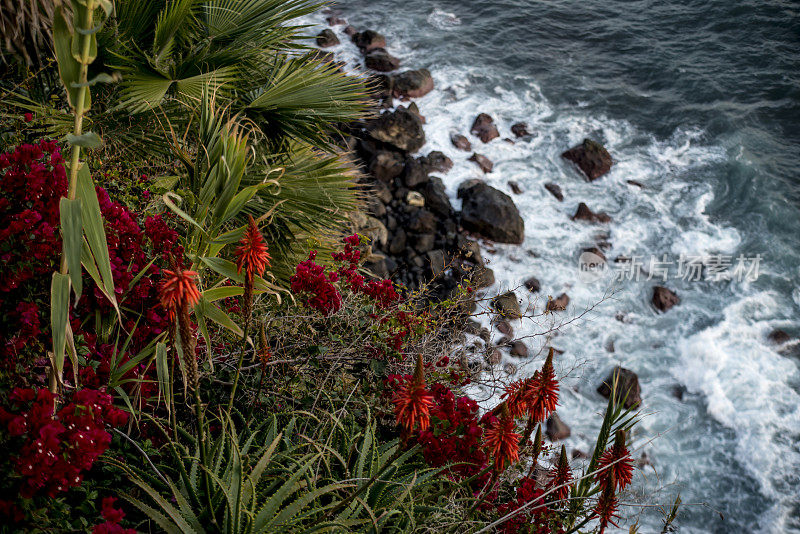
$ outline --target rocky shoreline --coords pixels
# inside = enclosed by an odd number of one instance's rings
[[[432,280],[429,298],[440,300],[448,299],[465,279],[469,279],[474,289],[486,289],[494,284],[494,274],[482,257],[481,247],[494,243],[523,244],[524,222],[511,196],[525,194],[515,182],[508,181],[510,195],[476,178],[459,184],[457,197],[462,200],[462,210],[456,211],[451,204],[441,177],[453,167],[452,159],[440,151],[418,154],[425,143],[425,118],[412,99],[422,97],[434,89],[434,81],[428,69],[403,69],[400,60],[389,53],[385,37],[373,29],[359,30],[347,24],[341,13],[329,10],[326,21],[331,27],[340,26],[363,57],[363,68],[368,73],[375,112],[373,119],[345,126],[344,147],[352,153],[362,171],[361,182],[369,192],[366,211],[353,216],[353,229],[372,238],[372,252],[364,266],[379,277],[390,277],[413,290]],[[514,357],[527,358],[529,351],[523,340],[514,340],[512,321],[523,316],[518,295],[512,290],[491,299],[495,335],[471,320],[466,331],[479,337],[484,344],[475,352],[482,352],[488,365],[499,364],[502,349]],[[480,146],[493,142],[522,143],[532,136],[525,122],[516,122],[508,132],[501,132],[490,115],[477,110],[469,132],[452,132],[453,157],[460,154],[487,174],[493,172],[494,163],[480,153]],[[611,169],[614,160],[602,145],[589,138],[561,153],[589,182],[599,179]],[[641,403],[641,389],[635,372],[617,366],[596,389],[604,398],[611,394],[609,384],[616,378],[621,386],[617,393],[628,408]],[[681,301],[670,288],[655,287],[651,302],[658,312],[666,312]],[[600,226],[612,221],[605,212],[595,212],[581,202],[572,220]],[[325,28],[316,39],[325,60],[336,61],[335,57],[323,49],[341,43],[334,31]],[[547,433],[551,440],[562,440],[570,435],[570,428],[555,415],[547,424]],[[564,312],[569,304],[569,295],[562,294],[547,301],[547,312]],[[603,250],[611,248],[605,239],[599,239],[596,246],[584,250],[606,260]],[[518,291],[541,292],[540,282],[531,276]],[[544,188],[559,201],[565,200],[559,184],[546,183]],[[627,261],[623,256],[613,261]]]

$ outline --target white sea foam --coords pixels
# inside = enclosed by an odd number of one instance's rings
[[[605,238],[613,244],[607,255],[698,255],[743,253],[740,232],[710,219],[705,209],[715,200],[712,184],[696,176],[727,158],[724,148],[705,143],[702,130],[678,129],[669,138],[659,139],[623,120],[589,114],[579,107],[564,108],[549,103],[534,80],[515,75],[512,90],[502,83],[479,90],[494,75],[492,65],[435,65],[425,51],[408,49],[403,41],[404,28],[381,28],[389,37],[390,46],[407,67],[431,67],[437,89],[417,102],[427,121],[427,142],[421,153],[439,149],[454,160],[454,168],[442,177],[455,208],[461,206],[455,195],[458,185],[468,178],[480,178],[510,194],[507,181],[517,181],[525,193],[513,197],[525,221],[525,241],[522,246],[496,245],[484,253],[498,280],[490,292],[519,287],[531,274],[540,279],[543,295],[529,295],[523,288],[518,295],[540,310],[548,296],[568,292],[571,300],[566,319],[596,304],[611,287],[609,281],[588,283],[577,278],[577,259],[581,249]],[[654,413],[640,423],[635,442],[660,436],[645,448],[661,475],[641,482],[651,487],[675,480],[681,481],[685,499],[715,500],[721,495],[764,509],[758,525],[749,525],[753,532],[784,532],[785,524],[800,467],[800,454],[790,443],[800,435],[800,402],[797,365],[765,344],[766,334],[780,317],[781,297],[742,283],[725,287],[673,282],[683,302],[667,314],[656,314],[649,303],[653,282],[643,281],[614,285],[615,295],[557,336],[526,338],[534,354],[548,343],[566,351],[556,364],[565,379],[559,413],[574,429],[567,445],[587,451],[598,428],[604,403],[594,389],[614,364],[631,368],[640,375],[646,411]],[[593,183],[586,182],[559,154],[588,136],[602,140],[616,160],[610,173]],[[486,144],[468,134],[471,123],[479,111],[492,114],[503,137],[509,136],[512,123],[526,121],[534,137],[511,144],[498,139]],[[495,172],[485,175],[449,142],[451,133],[467,134],[475,150],[495,162]],[[569,220],[581,200],[595,210],[607,211],[614,219],[606,228]],[[517,337],[532,336],[554,325],[552,315],[538,324],[515,324]],[[352,67],[361,63],[353,46],[342,45],[338,50]],[[542,187],[547,182],[559,183],[566,199],[560,203]],[[452,15],[434,9],[427,21],[436,28]],[[689,390],[683,403],[675,399],[672,392],[680,384]],[[724,480],[721,474],[736,470],[738,464],[747,474]],[[720,531],[691,524],[686,532]],[[658,519],[651,516],[644,529],[659,526]],[[527,372],[524,361],[504,356]],[[795,289],[790,297],[800,305],[800,290]],[[645,185],[642,190],[626,183],[633,179]],[[747,492],[760,491],[765,497],[760,501]],[[483,398],[489,393],[475,388],[472,393]],[[757,488],[749,487],[746,475],[756,482]],[[619,312],[625,315],[625,323],[614,318]],[[534,358],[529,365],[538,366],[541,358]],[[734,484],[741,497],[731,496]],[[612,341],[616,351],[607,351]]]

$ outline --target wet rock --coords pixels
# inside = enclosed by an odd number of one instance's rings
[[[407,227],[411,231],[419,233],[435,233],[437,224],[437,220],[433,213],[425,209],[419,209],[412,217]]]
[[[433,151],[424,158],[427,168],[431,171],[446,173],[453,168],[453,161],[443,153],[439,151]]]
[[[529,136],[532,134],[528,131],[528,127],[527,123],[523,122],[518,122],[511,126],[511,130],[514,135],[518,138]]]
[[[405,160],[401,153],[394,151],[387,151],[383,150],[376,153],[369,166],[369,172],[378,180],[387,184],[391,183],[393,179],[402,174],[405,168]]]
[[[524,223],[516,206],[508,195],[484,183],[479,182],[463,190],[459,189],[459,195],[462,200],[461,224],[467,230],[478,234],[493,241],[501,243],[522,244],[524,237]]]
[[[381,182],[377,182],[373,184],[373,188],[375,197],[381,201],[385,205],[389,204],[392,200],[392,195],[390,190],[386,183]]]
[[[434,86],[433,78],[427,69],[414,70],[406,71],[394,76],[394,96],[398,98],[419,98],[426,95],[433,90]]]
[[[782,345],[788,342],[792,339],[788,333],[783,330],[775,329],[768,334],[767,339],[772,343],[776,345]]]
[[[589,457],[587,453],[579,449],[575,449],[571,452],[571,456],[573,460],[584,459],[588,459]]]
[[[509,319],[518,319],[522,317],[522,313],[519,302],[516,295],[513,291],[509,291],[494,298],[491,302],[492,308],[503,317]]]
[[[352,38],[358,33],[356,28],[351,25],[349,25],[344,29],[344,33]]]
[[[337,15],[331,15],[327,17],[326,16],[326,21],[330,26],[345,25],[347,24],[347,21],[343,18]]]
[[[550,299],[545,308],[549,311],[565,311],[568,305],[570,300],[567,294],[563,293],[554,299]]]
[[[482,328],[480,323],[472,319],[468,319],[464,325],[464,332],[468,334],[478,336]]]
[[[324,29],[318,34],[316,38],[316,42],[319,47],[324,48],[335,46],[341,43],[333,31],[329,29]]]
[[[524,285],[530,292],[534,293],[540,291],[541,285],[538,279],[534,277],[530,277],[524,281]]]
[[[447,263],[447,258],[445,253],[442,249],[429,251],[426,255],[427,259],[428,268],[432,276],[436,277],[445,270]]]
[[[389,278],[397,268],[396,262],[387,256],[377,253],[373,253],[366,261],[364,264],[364,268],[374,274],[378,278],[384,279],[385,278]]]
[[[365,66],[370,69],[380,72],[389,72],[398,69],[400,65],[400,60],[397,58],[391,55],[383,48],[374,48],[367,53],[365,57]]]
[[[485,173],[491,173],[493,169],[493,162],[485,156],[475,153],[469,158],[469,160],[475,162],[481,169]]]
[[[461,258],[468,262],[481,266],[486,265],[482,257],[480,246],[476,241],[470,240],[463,236],[459,235],[456,239],[456,247]]]
[[[426,207],[434,213],[442,217],[449,217],[453,215],[453,210],[443,182],[441,178],[432,175],[429,182],[425,186],[421,192],[425,200]]]
[[[491,348],[487,353],[486,358],[486,362],[490,365],[494,366],[499,364],[502,360],[502,354],[499,349],[495,348]]]
[[[407,188],[415,188],[428,182],[429,181],[428,168],[423,158],[407,158],[405,165],[404,182]]]
[[[389,244],[388,251],[391,255],[399,255],[405,250],[407,241],[407,235],[405,231],[400,227],[394,234]]]
[[[509,187],[514,194],[519,195],[523,192],[521,188],[517,182],[515,181],[509,181],[508,184]]]
[[[613,163],[611,156],[605,148],[600,144],[589,139],[584,139],[583,143],[562,153],[562,157],[573,162],[577,165],[590,181],[593,181],[605,174],[610,170]]]
[[[660,286],[655,286],[652,299],[652,303],[657,310],[661,312],[665,312],[680,303],[680,299],[675,292],[667,288]]]
[[[463,135],[459,134],[452,134],[451,137],[451,142],[453,146],[460,150],[468,152],[472,150],[471,144],[469,140]]]
[[[513,336],[513,328],[508,321],[504,320],[506,319],[497,318],[493,323],[496,329],[501,333],[507,336]]]
[[[546,183],[544,186],[546,190],[552,194],[558,201],[563,201],[564,197],[561,188],[557,184],[553,183]]]
[[[426,118],[422,115],[416,102],[412,102],[405,108],[409,111],[413,113],[419,117],[423,123],[423,124],[426,123]]]
[[[616,378],[617,384],[615,398],[618,402],[625,398],[624,408],[630,408],[641,403],[641,390],[638,377],[636,373],[630,370],[620,367],[616,367],[607,377],[597,389],[597,393],[608,399],[611,395],[613,382]]]
[[[496,138],[499,137],[499,132],[491,116],[482,112],[476,117],[470,130],[472,134],[481,139],[482,142],[487,143]]]
[[[421,193],[414,191],[408,191],[405,198],[405,202],[410,206],[416,207],[420,207],[420,208],[425,206],[425,200]]]
[[[413,239],[414,249],[421,254],[429,251],[433,249],[435,245],[436,236],[433,234],[418,234],[420,235],[415,235]]]
[[[546,434],[550,441],[561,441],[571,436],[571,430],[569,426],[561,420],[557,413],[553,412],[548,418],[546,422]]]
[[[579,205],[575,214],[571,219],[574,221],[585,221],[593,223],[607,223],[611,222],[611,217],[604,212],[593,213],[585,203],[581,202]]]
[[[386,41],[384,36],[372,30],[366,30],[354,34],[351,38],[354,44],[365,54],[374,49],[386,47]]]
[[[522,358],[527,358],[529,355],[529,351],[527,346],[524,342],[517,340],[512,343],[511,346],[510,355]]]
[[[425,142],[425,135],[420,117],[407,110],[399,109],[393,112],[386,112],[376,119],[372,120],[367,126],[368,135],[378,141],[386,143],[406,152],[417,152]]]
[[[601,249],[597,247],[590,247],[582,250],[582,253],[589,253],[594,255],[598,257],[604,261],[608,261],[607,260],[605,255]]]
[[[483,289],[491,286],[495,284],[495,277],[494,272],[492,269],[479,266],[476,266],[474,270],[471,278],[473,286],[477,289]]]
[[[641,189],[645,187],[644,186],[641,182],[634,180],[627,180],[626,182],[630,185],[637,187]]]

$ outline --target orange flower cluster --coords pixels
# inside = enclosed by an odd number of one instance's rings
[[[200,299],[200,294],[195,281],[197,273],[193,271],[176,268],[175,270],[163,270],[164,279],[161,285],[159,295],[161,305],[169,312],[170,318],[175,318],[175,313],[185,308],[190,308],[196,305]]]
[[[543,422],[551,412],[555,409],[558,402],[559,385],[554,373],[553,360],[554,350],[551,348],[542,369],[535,372],[533,376],[510,384],[505,393],[511,414],[515,417],[522,417],[526,415],[535,422]]]
[[[500,417],[494,419],[484,434],[485,445],[492,455],[494,459],[495,470],[498,472],[502,471],[506,466],[514,463],[519,460],[519,447],[520,435],[515,432],[515,422],[506,402],[501,404],[500,413]]]
[[[556,501],[566,501],[569,496],[570,488],[569,484],[572,479],[572,474],[570,469],[565,446],[563,444],[558,464],[550,471],[549,476],[548,488],[554,488],[553,499]]]
[[[634,464],[626,445],[626,436],[625,431],[620,429],[616,432],[613,446],[605,451],[598,462],[595,479],[603,489],[599,500],[594,512],[600,519],[600,532],[603,533],[608,524],[617,526],[613,520],[616,516],[618,502],[616,492],[625,488],[632,481]]]
[[[237,272],[241,273],[244,268],[246,280],[252,282],[254,275],[261,276],[266,268],[270,265],[270,256],[266,245],[255,221],[252,216],[249,216],[248,226],[235,252],[237,259]]]
[[[426,389],[422,356],[418,355],[414,376],[399,387],[393,398],[397,423],[402,427],[405,433],[411,433],[417,425],[422,433],[430,427],[430,409],[433,404],[433,395]]]

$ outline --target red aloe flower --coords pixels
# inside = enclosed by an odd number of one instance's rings
[[[626,437],[624,430],[618,430],[616,434],[613,446],[604,452],[597,464],[598,473],[594,477],[599,483],[604,486],[610,483],[609,480],[615,480],[617,489],[622,490],[632,481],[634,464],[629,452],[625,444]]]
[[[499,472],[502,471],[506,465],[510,465],[519,460],[519,447],[520,435],[515,432],[515,424],[514,419],[509,410],[506,401],[501,406],[500,413],[500,417],[494,419],[484,433],[485,445],[490,451],[494,458],[495,471]]]
[[[420,432],[426,431],[430,424],[430,409],[433,404],[433,395],[425,388],[424,371],[422,356],[418,355],[415,372],[411,380],[400,385],[393,398],[393,402],[395,406],[395,413],[398,425],[402,426],[405,432],[410,433],[418,422]]]
[[[269,261],[271,258],[268,253],[268,249],[253,217],[249,216],[248,226],[235,252],[237,259],[237,270],[240,274],[244,267],[247,279],[252,281],[254,275],[262,275],[266,267],[270,265]]]
[[[163,270],[164,278],[160,288],[159,297],[162,305],[169,313],[172,318],[176,311],[196,305],[200,299],[200,294],[195,282],[196,272],[187,270],[182,270],[178,267],[174,271],[165,269]]]
[[[569,484],[572,479],[572,475],[567,458],[566,449],[563,444],[558,464],[550,472],[549,477],[548,488],[556,488],[553,494],[555,501],[565,501],[569,496],[570,488]]]
[[[536,371],[532,377],[511,384],[504,395],[508,397],[508,401],[512,415],[519,417],[526,414],[535,422],[543,422],[555,408],[558,402],[559,390],[559,385],[554,373],[553,360],[554,350],[551,348],[541,371]]]
[[[594,510],[594,514],[598,516],[600,520],[600,527],[599,534],[603,534],[608,525],[619,526],[613,521],[617,516],[618,501],[614,489],[615,484],[613,472],[609,478],[609,483],[605,485],[597,504]]]

